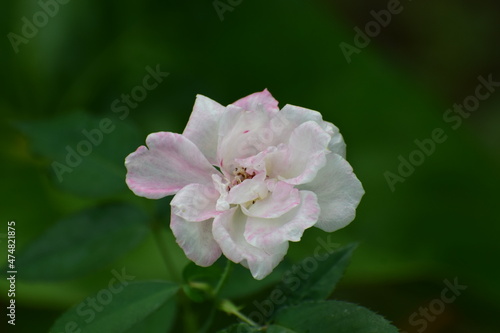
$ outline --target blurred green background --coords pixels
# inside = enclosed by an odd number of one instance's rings
[[[493,92],[456,130],[443,120],[446,110],[475,92],[479,75],[500,82],[500,23],[500,4],[491,0],[471,1],[405,1],[400,4],[402,10],[347,63],[339,44],[343,42],[354,45],[355,26],[362,28],[374,19],[370,11],[387,9],[388,1],[309,1],[289,0],[221,1],[232,8],[219,15],[211,1],[72,1],[59,5],[58,12],[19,45],[17,54],[7,34],[22,35],[23,17],[31,21],[41,7],[36,1],[8,0],[0,12],[0,26],[4,36],[0,51],[1,84],[0,103],[0,150],[1,158],[0,225],[1,249],[6,253],[7,221],[16,221],[17,256],[59,220],[106,203],[125,202],[136,205],[165,225],[169,223],[168,199],[153,201],[136,197],[125,187],[123,158],[143,143],[148,133],[159,131],[183,132],[197,94],[203,94],[225,105],[251,93],[268,88],[281,105],[294,104],[320,111],[325,119],[338,125],[347,143],[347,157],[366,191],[354,223],[330,236],[338,244],[361,241],[346,275],[333,297],[362,304],[385,316],[403,331],[418,332],[409,322],[410,315],[441,295],[444,279],[456,279],[469,287],[428,326],[425,332],[497,332],[500,301],[499,235],[500,91]],[[13,332],[45,332],[65,309],[108,284],[111,270],[124,268],[138,279],[169,278],[151,234],[147,230],[139,237],[134,229],[117,236],[123,249],[116,249],[110,239],[109,250],[117,255],[96,270],[83,271],[76,277],[66,277],[47,266],[18,263],[17,299],[17,324]],[[95,129],[103,118],[110,118],[115,129],[59,183],[51,166],[54,161],[64,162],[67,146],[75,147],[84,137],[81,131]],[[402,183],[397,183],[392,192],[383,174],[387,171],[397,173],[400,154],[406,159],[417,147],[413,141],[428,139],[435,128],[442,128],[448,138]],[[148,66],[170,74],[126,115],[113,111],[112,103],[142,84]],[[300,243],[292,244],[287,260],[292,263],[311,254],[323,232],[309,229]],[[188,262],[168,231],[164,233],[178,270]],[[265,299],[268,289],[241,299],[250,311],[253,299]],[[6,283],[2,278],[1,308],[7,306]],[[0,263],[6,263],[6,255],[0,255]]]

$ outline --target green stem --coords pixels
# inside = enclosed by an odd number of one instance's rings
[[[254,327],[260,327],[260,326],[249,318],[242,314],[241,312],[237,311],[236,312],[232,313],[243,321]]]
[[[227,279],[231,270],[232,266],[232,262],[229,260],[227,260],[225,268],[221,278],[218,283],[214,291],[214,298],[216,298]]]
[[[216,301],[217,301],[217,297],[219,293],[225,282],[226,282],[232,267],[232,263],[230,260],[226,260],[226,265],[220,280],[219,280],[217,285],[215,289],[214,288],[213,296],[215,300]],[[207,333],[212,324],[215,317],[216,312],[216,308],[215,303],[210,313],[208,318],[199,333]]]
[[[221,301],[220,306],[219,304],[220,309],[229,314],[233,314],[234,315],[243,321],[254,327],[260,327],[260,326],[249,318],[242,314],[239,310],[230,300],[225,299]]]

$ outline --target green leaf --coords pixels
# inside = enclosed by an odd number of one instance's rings
[[[113,262],[124,254],[137,246],[149,232],[148,217],[143,211],[134,206],[123,204],[110,204],[87,210],[61,220],[49,229],[32,243],[22,250],[16,260],[16,266],[19,267],[18,278],[23,280],[52,281],[75,278],[89,273],[96,269],[100,269]]]
[[[124,158],[136,149],[143,141],[140,137],[135,126],[118,118],[112,114],[98,117],[79,111],[47,120],[35,122],[16,124],[21,131],[29,137],[33,152],[49,160],[52,180],[62,189],[81,196],[96,197],[106,197],[115,195],[127,189],[124,179],[126,171],[124,165]]]
[[[171,282],[161,281],[150,281],[146,282],[125,283],[118,287],[103,289],[67,311],[56,321],[49,333],[76,332],[80,329],[82,333],[109,332],[140,332],[165,333],[171,326],[175,317],[175,301],[174,296],[179,287]],[[106,294],[110,296],[102,297]]]
[[[264,332],[260,329],[256,327],[251,326],[245,323],[240,323],[231,326],[225,329],[219,331],[216,333],[261,333]]]
[[[350,244],[333,252],[326,258],[322,260],[319,256],[306,258],[296,266],[304,271],[305,275],[298,274],[294,275],[292,270],[291,275],[285,275],[284,281],[280,289],[284,291],[286,299],[285,305],[296,304],[305,300],[323,300],[328,298],[333,291],[336,285],[343,275],[346,268],[349,263],[352,253],[358,244]],[[313,271],[312,268],[307,269],[310,265],[311,258],[315,261],[316,265],[312,267],[316,267]],[[301,280],[302,275],[307,277]]]
[[[271,325],[267,327],[266,333],[296,333],[296,331],[290,329],[277,325]]]
[[[153,333],[164,333],[170,331],[175,321],[176,307],[176,303],[173,299],[168,301],[162,306],[152,313],[142,321],[138,323],[130,329],[124,332],[125,333],[150,332]]]
[[[392,325],[383,317],[363,307],[351,303],[339,301],[316,301],[303,303],[299,305],[283,309],[276,314],[275,323],[278,325],[288,329],[292,332],[301,333],[306,333],[310,332],[319,333],[397,333],[398,329]],[[281,332],[276,330],[270,332]]]

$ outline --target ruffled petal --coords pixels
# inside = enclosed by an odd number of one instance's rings
[[[288,212],[276,218],[266,219],[263,218],[249,217],[246,224],[244,235],[247,242],[254,246],[264,248],[277,246],[285,242],[292,241],[296,242],[300,240],[305,229],[309,228],[315,225],[320,214],[320,208],[318,204],[316,195],[312,192],[308,191],[300,191],[300,204]]]
[[[209,98],[202,95],[197,95],[195,103],[187,125],[184,130],[183,135],[195,144],[209,161],[212,165],[217,165],[216,153],[217,151],[219,122],[220,118],[225,111],[225,107]]]
[[[213,219],[200,222],[189,222],[174,214],[171,214],[171,228],[178,244],[184,251],[187,257],[198,265],[204,267],[212,265],[220,256],[222,252],[219,246],[212,236],[212,229]]]
[[[266,89],[261,92],[258,92],[245,97],[233,103],[233,105],[239,106],[245,110],[250,111],[257,111],[264,110],[273,114],[279,111],[278,103],[267,89]]]
[[[248,172],[261,172],[266,173],[268,168],[266,164],[268,155],[274,153],[280,149],[282,149],[285,147],[283,144],[278,146],[271,146],[262,151],[255,155],[249,157],[236,160],[236,163],[242,167],[246,167]]]
[[[298,186],[302,190],[309,190],[316,193],[321,210],[318,222],[315,226],[327,232],[332,232],[348,225],[355,217],[357,207],[364,193],[364,189],[354,173],[350,164],[339,155],[331,153],[327,155],[327,162],[324,168],[319,171],[316,177],[312,182]]]
[[[268,154],[266,162],[267,170],[271,177],[280,179],[295,185],[309,182],[315,177],[317,172],[325,165],[326,161],[325,155],[328,153],[327,145],[330,140],[330,136],[315,122],[311,121],[307,121],[296,128],[291,135],[288,144],[285,149],[281,149]]]
[[[254,200],[261,198],[265,198],[267,196],[268,190],[265,180],[266,175],[263,173],[257,175],[253,178],[244,180],[242,183],[235,186],[229,191],[227,198],[227,202],[231,204],[242,204]]]
[[[229,105],[226,111],[221,118],[219,130],[219,141],[218,145],[217,158],[221,167],[226,175],[231,174],[235,167],[235,160],[249,157],[257,154],[268,146],[268,139],[273,137],[268,127],[269,123],[269,115],[263,111],[247,111],[237,106]]]
[[[229,182],[223,180],[221,176],[219,175],[212,175],[212,176],[214,187],[219,193],[220,195],[217,201],[216,206],[216,210],[219,211],[224,211],[229,209],[231,205],[227,202],[228,190]]]
[[[264,248],[260,248],[250,245],[245,239],[243,234],[245,229],[246,217],[237,206],[214,218],[213,233],[215,239],[221,248],[225,256],[232,261],[243,265],[249,268],[254,278],[260,280],[267,276],[280,263],[288,249],[288,241],[274,247]]]
[[[188,221],[198,222],[213,218],[220,213],[216,209],[216,204],[220,194],[213,186],[208,186],[200,184],[190,184],[181,189],[173,198],[170,204],[172,208],[172,213]]]
[[[328,145],[328,149],[332,152],[341,156],[344,158],[346,157],[346,145],[344,141],[343,137],[340,133],[339,129],[336,126],[329,122],[323,121],[322,125],[326,132],[330,134],[332,136]]]
[[[331,151],[345,158],[345,154],[346,146],[342,136],[339,130],[336,126],[329,122],[324,121],[321,114],[319,112],[305,108],[287,104],[277,115],[278,120],[274,120],[277,124],[281,124],[284,130],[284,134],[286,134],[286,129],[292,129],[307,121],[313,121],[322,127],[325,131],[331,135],[331,138],[328,147]]]
[[[291,185],[285,182],[277,182],[272,189],[272,193],[262,200],[257,201],[247,209],[242,207],[243,211],[247,216],[270,219],[279,217],[288,212],[300,204],[301,198],[300,200],[299,190],[295,188]]]
[[[192,183],[209,184],[213,181],[210,175],[219,173],[210,163],[200,151],[196,145],[182,135],[168,132],[151,133],[146,139],[146,143],[148,147],[144,146],[139,147],[135,152],[128,155],[125,161],[125,165],[127,169],[126,182],[130,189],[137,195],[152,199],[156,199],[174,194],[185,186]]]

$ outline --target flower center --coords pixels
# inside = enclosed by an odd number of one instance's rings
[[[242,183],[244,180],[248,179],[252,179],[255,175],[255,173],[249,174],[251,173],[247,173],[247,168],[243,167],[238,167],[234,169],[233,174],[234,177],[230,185],[230,187],[235,186]]]

